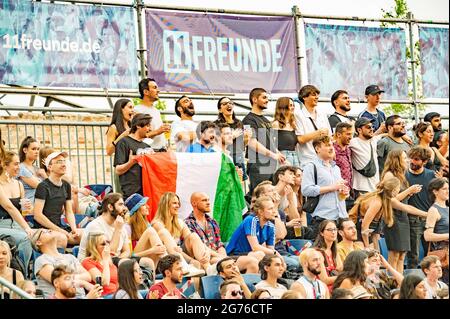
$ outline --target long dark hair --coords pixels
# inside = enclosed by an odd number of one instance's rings
[[[123,122],[124,120],[122,111],[125,106],[130,102],[132,102],[128,99],[120,99],[115,102],[112,115],[110,126],[114,124],[115,125],[119,135],[123,133],[126,130]],[[128,122],[129,127],[130,126],[130,122]]]
[[[435,179],[431,180],[428,186],[429,196],[431,203],[434,203],[436,200],[436,196],[433,191],[437,191],[444,187],[445,184],[448,184],[448,179],[444,178],[433,178]]]
[[[219,123],[227,123],[225,118],[223,114],[219,112],[217,120],[214,122]],[[240,120],[236,118],[235,113],[233,110],[232,117],[233,123],[237,123],[239,127],[243,127],[241,122]],[[226,98],[229,98],[227,97],[222,97],[218,100],[217,105],[218,110],[220,110],[222,101]]]
[[[350,279],[351,283],[355,284],[359,281],[360,284],[364,286],[367,277],[365,271],[365,261],[368,257],[367,253],[361,250],[357,250],[351,252],[346,258],[343,266],[343,270],[337,277],[334,283],[333,288],[334,289],[339,287],[345,279]]]
[[[274,119],[276,121],[278,121],[280,129],[281,129],[285,128],[288,123],[289,123],[294,130],[296,129],[295,121],[293,112],[290,114],[290,118],[287,118],[286,114],[289,112],[289,102],[294,100],[288,97],[281,97],[277,99],[276,104]]]
[[[21,163],[24,162],[26,158],[26,154],[23,150],[24,148],[28,148],[32,143],[38,142],[36,139],[31,136],[27,136],[22,142],[19,148],[19,159]]]
[[[415,289],[418,284],[423,281],[423,280],[424,279],[417,275],[413,274],[408,274],[410,275],[405,276],[401,284],[400,291],[399,299],[419,299],[415,293]]]
[[[327,225],[327,224],[331,223],[335,225],[337,227],[335,222],[331,220],[323,220],[319,225],[319,231],[313,245],[314,247],[319,248],[325,255],[325,251],[327,248],[326,243],[323,236],[321,234],[325,229]],[[334,261],[336,261],[337,251],[337,238],[333,243],[331,247],[332,255]],[[326,257],[325,260],[325,266],[328,266],[328,263]]]
[[[138,299],[138,287],[139,287],[134,278],[134,268],[137,263],[136,259],[129,259],[121,262],[118,268],[118,278],[119,288],[115,293],[113,298],[116,298],[117,291],[121,289],[125,291],[129,295],[130,299]]]

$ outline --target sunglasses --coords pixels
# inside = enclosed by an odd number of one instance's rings
[[[101,246],[107,246],[105,245],[110,244],[110,241],[105,241],[99,244]]]
[[[238,295],[243,296],[243,294],[242,290],[237,290],[239,291],[232,291],[231,294],[233,297],[237,297]]]

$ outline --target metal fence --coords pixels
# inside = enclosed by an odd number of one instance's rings
[[[34,297],[10,282],[5,279],[1,277],[0,278],[0,300],[4,299],[5,289],[6,287],[9,291],[10,297],[12,292],[15,296],[20,297],[20,299],[35,299]]]
[[[77,181],[80,186],[91,184],[113,184],[113,159],[106,155],[106,133],[109,123],[103,122],[67,122],[45,121],[34,121],[0,120],[0,126],[5,143],[5,147],[10,150],[17,152],[22,141],[27,136],[31,136],[41,142],[41,147],[46,146],[68,153],[73,174],[73,182]]]

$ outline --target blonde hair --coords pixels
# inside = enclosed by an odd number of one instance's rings
[[[164,226],[169,232],[172,236],[176,238],[181,236],[182,228],[178,220],[178,216],[174,216],[170,214],[170,202],[176,197],[181,204],[180,199],[178,195],[172,192],[167,192],[162,195],[160,199],[155,217],[155,219],[161,221]]]
[[[288,97],[281,97],[277,99],[276,104],[275,110],[274,121],[277,121],[279,124],[280,129],[281,129],[285,128],[288,123],[290,124],[293,129],[296,129],[294,114],[290,112],[289,107],[289,102],[294,100]],[[289,117],[286,115],[289,114]]]
[[[316,249],[312,248],[305,248],[300,254],[298,258],[301,265],[303,265],[307,264],[309,259],[315,253],[319,253],[317,254],[322,255]]]
[[[145,217],[141,212],[142,207],[146,206],[144,205],[143,205],[131,216],[129,220],[129,224],[131,229],[131,240],[139,240],[147,228],[148,226],[147,221]]]
[[[270,201],[273,202],[273,200],[271,197],[267,196],[262,196],[258,198],[257,198],[253,206],[254,212],[257,214],[266,207],[263,203]]]
[[[5,241],[0,240],[0,247],[4,247],[2,248],[6,249],[7,255],[7,263],[6,261],[7,267],[10,267],[11,260],[12,256],[11,257],[11,252],[9,244]]]
[[[400,180],[402,186],[406,187],[410,186],[405,176],[405,173],[407,169],[406,163],[402,159],[403,150],[393,150],[388,153],[381,176],[381,180],[383,180],[386,173],[390,172],[396,177]]]
[[[0,175],[1,175],[5,172],[5,168],[9,165],[10,165],[13,160],[13,159],[16,155],[17,157],[19,156],[15,153],[10,151],[5,151],[7,152],[4,152],[2,159],[0,162]]]
[[[86,248],[86,255],[87,257],[91,257],[94,261],[101,261],[102,259],[101,253],[98,251],[97,246],[99,243],[102,236],[103,236],[104,238],[105,234],[101,232],[91,232],[93,233],[89,233]]]

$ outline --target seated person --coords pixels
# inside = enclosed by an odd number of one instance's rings
[[[57,246],[58,232],[48,229],[39,229],[32,235],[31,242],[34,250],[42,254],[34,261],[34,271],[37,281],[38,286],[41,290],[45,298],[55,293],[54,288],[51,282],[51,275],[54,268],[58,265],[64,265],[70,267],[74,272],[73,276],[75,281],[77,282],[77,296],[85,296],[85,290],[89,291],[94,287],[89,282],[91,279],[89,272],[83,267],[75,256],[71,254],[63,254],[58,251]]]
[[[76,288],[74,276],[73,271],[69,266],[59,265],[54,268],[51,274],[51,282],[54,287],[55,293],[46,299],[97,299],[101,298],[102,290],[102,286],[97,284],[96,284],[86,296],[80,298],[76,297]]]
[[[261,281],[257,284],[256,284],[255,288],[260,289],[267,289],[270,293],[274,299],[280,299],[284,292],[288,290],[285,286],[278,283],[278,281],[282,276],[285,270],[284,264],[282,258],[279,256],[271,254],[273,255],[267,255],[259,262],[261,277]]]
[[[118,290],[114,293],[113,299],[143,299],[143,298],[139,291],[139,286],[143,281],[142,272],[140,267],[136,260],[132,259],[128,259],[121,262],[118,268],[118,278],[119,286]]]
[[[9,246],[7,242],[0,240],[0,277],[9,282],[15,285],[19,282],[25,280],[23,274],[19,271],[10,267],[11,259],[11,251]],[[2,287],[4,295],[3,299],[12,299],[11,293],[7,287]]]
[[[344,218],[339,221],[338,228],[338,232],[342,239],[337,245],[337,252],[341,260],[341,261],[345,261],[346,258],[349,253],[355,250],[360,250],[364,248],[363,245],[357,244],[357,231],[355,223],[349,218]]]
[[[443,289],[447,289],[448,291],[448,286],[444,282],[439,280],[442,276],[443,273],[440,260],[437,256],[431,255],[423,258],[420,264],[420,266],[426,277],[424,280],[426,291],[427,289],[426,299],[442,299],[438,296],[438,292]]]
[[[76,227],[75,218],[72,210],[71,191],[71,185],[62,179],[66,171],[66,159],[69,155],[64,152],[54,152],[47,156],[45,164],[49,171],[49,177],[40,183],[36,190],[34,208],[35,228],[45,228],[54,230],[58,232],[58,247],[66,247],[68,242],[74,245],[80,243],[82,231]],[[68,225],[63,226],[61,220],[63,213],[68,221]]]
[[[239,283],[246,299],[251,299],[252,294],[244,279],[239,270],[235,257],[225,257],[218,262],[216,266],[217,271],[218,275],[222,277],[225,280],[233,280]]]
[[[182,293],[177,287],[177,283],[178,284],[182,282],[183,275],[182,271],[181,260],[179,256],[170,254],[163,257],[160,261],[158,265],[159,270],[163,275],[163,280],[158,283],[153,285],[149,290],[147,298],[160,299],[185,299],[185,297]],[[159,294],[155,295],[155,290]]]
[[[21,289],[28,294],[33,297],[36,298],[36,286],[34,282],[30,280],[23,280],[17,284],[17,287]],[[19,295],[15,294],[14,297],[14,299],[22,299]]]
[[[243,292],[240,285],[237,281],[231,280],[227,280],[223,282],[222,282],[219,288],[221,299],[243,299]]]
[[[337,288],[335,289],[334,289],[331,295],[330,299],[353,299],[353,295],[352,291],[347,289],[341,288]]]

